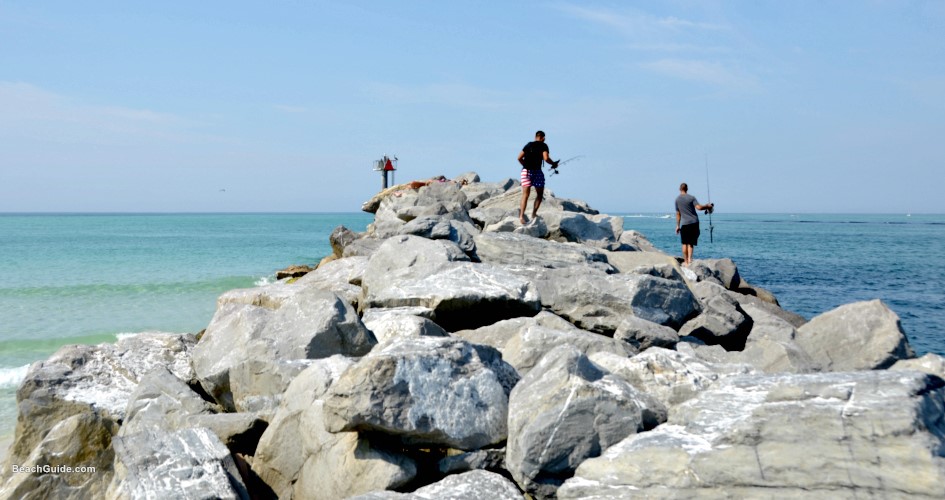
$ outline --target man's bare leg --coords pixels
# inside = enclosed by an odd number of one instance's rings
[[[536,187],[536,199],[533,205],[532,217],[533,219],[537,216],[537,212],[543,200],[543,195],[544,187]]]
[[[519,219],[521,224],[526,224],[526,220],[524,215],[527,207],[527,201],[530,194],[530,186],[522,187],[522,197],[520,205],[520,215]]]

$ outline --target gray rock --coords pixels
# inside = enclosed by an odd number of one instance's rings
[[[464,452],[454,455],[447,456],[439,461],[437,467],[440,473],[445,474],[453,474],[475,470],[485,470],[498,471],[505,470],[505,463],[506,449],[504,448],[495,448],[478,450],[470,452]]]
[[[816,364],[805,351],[794,342],[789,340],[778,340],[763,338],[747,344],[744,350],[736,353],[735,361],[752,365],[762,372],[770,374],[779,373],[808,373],[816,371]]]
[[[489,232],[512,233],[543,239],[549,236],[549,230],[543,218],[539,216],[528,221],[523,226],[520,221],[517,213],[506,213],[502,219],[484,227],[483,232]]]
[[[546,355],[512,391],[509,402],[509,437],[507,447],[506,466],[520,487],[534,496],[542,498],[553,497],[555,489],[570,476],[579,464],[629,435],[657,425],[659,419],[665,419],[665,408],[620,378],[606,373],[596,366],[578,350],[568,346],[560,346]]]
[[[728,295],[735,299],[741,305],[743,309],[748,306],[752,306],[756,308],[761,309],[768,313],[776,316],[790,323],[793,327],[798,328],[808,322],[805,318],[795,313],[783,309],[778,306],[762,300],[754,296],[737,293],[732,293]]]
[[[296,376],[313,363],[313,360],[304,359],[288,360],[248,359],[230,368],[229,379],[235,409],[239,412],[247,412],[256,414],[266,421],[270,421],[281,401],[282,396],[290,383]]]
[[[158,368],[142,378],[130,396],[119,435],[127,435],[153,428],[159,428],[169,431],[190,427],[186,422],[190,417],[202,414],[211,414],[220,410],[219,406],[205,401],[189,387],[166,369]]]
[[[694,260],[690,268],[698,277],[698,281],[709,281],[723,286],[726,290],[735,290],[739,288],[741,280],[737,267],[731,259],[726,258],[722,259],[702,259]]]
[[[865,370],[887,368],[899,360],[914,357],[914,353],[907,340],[897,315],[879,300],[844,305],[815,317],[797,330],[796,343],[809,354],[819,370],[826,371]]]
[[[608,275],[590,268],[573,266],[559,269],[522,268],[514,270],[517,274],[526,277],[537,287],[543,306],[570,321],[580,328],[599,333],[612,334],[626,317],[634,316],[671,327],[678,327],[699,312],[699,304],[685,283],[646,275],[630,274]]]
[[[18,413],[15,438],[10,453],[10,463],[24,463],[36,447],[53,427],[73,415],[92,413],[101,418],[104,426],[110,429],[117,426],[125,417],[125,411],[130,397],[142,377],[159,368],[166,368],[183,381],[194,380],[194,373],[190,365],[190,353],[195,341],[194,335],[158,333],[143,333],[135,336],[123,338],[114,344],[102,344],[97,346],[75,345],[62,347],[47,360],[33,364],[17,391],[17,403]]]
[[[435,240],[447,240],[453,242],[464,252],[470,254],[475,252],[475,244],[474,237],[479,231],[470,220],[457,221],[445,216],[424,216],[411,221],[398,230],[397,235],[412,235]]]
[[[743,349],[752,327],[751,318],[744,314],[736,300],[732,298],[719,286],[712,284],[701,282],[693,289],[698,290],[704,290],[708,287],[717,289],[718,293],[714,294],[703,295],[696,291],[697,295],[704,296],[701,314],[683,325],[678,332],[680,336],[693,336],[710,345],[721,345],[728,350],[739,350]]]
[[[936,376],[945,379],[945,358],[937,354],[931,353],[927,353],[921,357],[912,359],[906,359],[898,361],[888,369],[892,370],[909,370],[918,371]]]
[[[619,273],[628,273],[645,274],[674,280],[683,281],[682,271],[676,259],[662,253],[647,251],[622,251],[616,252],[604,251],[607,260]]]
[[[283,396],[279,407],[266,430],[261,437],[257,447],[252,466],[253,471],[272,489],[279,498],[290,498],[303,466],[313,449],[307,447],[300,437],[302,433],[302,414],[312,408],[316,401],[322,399],[330,386],[354,362],[350,359],[338,355],[327,358],[316,360],[292,381]],[[308,429],[314,433],[322,429]],[[339,456],[339,460],[348,453]]]
[[[473,171],[469,171],[462,174],[454,178],[453,182],[457,183],[464,187],[463,180],[468,184],[476,183],[480,183],[480,177],[477,173]]]
[[[366,327],[373,333],[380,343],[388,343],[396,339],[403,338],[431,336],[436,337],[446,337],[450,334],[431,320],[423,317],[403,313],[397,310],[385,309],[369,309],[362,315],[362,320]]]
[[[680,339],[676,331],[671,328],[640,318],[631,316],[623,318],[619,324],[613,338],[627,343],[639,350],[645,350],[651,347],[663,347],[672,349]]]
[[[664,253],[657,248],[640,232],[633,230],[624,230],[618,239],[618,241],[621,245],[620,249],[626,251],[634,251],[647,252]]]
[[[342,257],[346,258],[355,257],[371,257],[383,243],[386,240],[382,238],[366,237],[362,237],[345,246]]]
[[[418,489],[412,493],[400,493],[389,491],[378,491],[354,497],[349,500],[466,500],[475,499],[504,500],[521,500],[525,498],[511,481],[498,474],[479,470],[456,475],[450,475],[438,482]]]
[[[550,238],[562,241],[581,243],[589,246],[611,250],[616,250],[620,248],[619,238],[622,232],[623,218],[606,215],[593,215],[570,212],[547,213],[544,217],[550,233]]]
[[[399,339],[393,343],[380,346],[349,368],[331,388],[325,400],[325,426],[330,432],[375,430],[399,436],[405,442],[420,445],[443,446],[467,450],[475,449],[501,442],[507,436],[508,393],[519,378],[513,367],[502,361],[500,353],[491,347],[470,344],[458,339],[434,337]]]
[[[367,307],[389,307],[420,306],[432,309],[435,315],[435,322],[448,331],[477,327],[505,319],[536,314],[541,308],[540,298],[535,288],[528,281],[500,268],[486,264],[475,264],[464,262],[453,262],[439,265],[414,266],[404,269],[396,269],[382,277],[372,278],[371,285],[367,285],[369,273],[365,275],[365,296],[362,302]]]
[[[607,353],[595,353],[588,356],[594,364],[625,380],[639,390],[647,393],[667,408],[672,408],[692,398],[711,387],[719,381],[732,376],[755,373],[753,369],[746,365],[718,364],[705,361],[690,354],[655,347],[631,358],[620,357]]]
[[[344,252],[346,247],[356,240],[364,236],[358,233],[354,232],[342,225],[338,225],[332,232],[329,237],[329,241],[335,257],[340,258],[344,257]]]
[[[89,498],[103,498],[112,477],[112,463],[114,456],[111,446],[114,423],[91,411],[72,415],[55,424],[25,458],[6,463],[3,468],[4,480],[0,490],[0,498],[37,500],[53,498],[57,499],[82,500]],[[77,472],[76,467],[90,467],[89,471]],[[54,472],[67,467],[72,468],[73,472]],[[12,473],[12,465],[22,468],[19,472]]]
[[[230,411],[235,409],[230,383],[230,370],[248,359],[275,361],[322,358],[337,354],[356,356],[366,354],[376,343],[373,334],[365,328],[351,305],[333,293],[311,288],[302,288],[279,302],[273,301],[274,308],[234,303],[221,303],[205,333],[193,351],[193,364],[204,390]]]
[[[301,414],[300,422],[301,438],[306,456],[290,498],[301,499],[346,498],[379,489],[399,488],[415,478],[417,469],[413,459],[377,447],[357,432],[327,432],[324,420],[324,401],[318,399]]]
[[[493,183],[475,182],[471,182],[461,188],[470,204],[470,206],[474,208],[490,198],[501,195],[507,191],[515,185],[515,181],[510,178],[502,182]]]
[[[385,286],[391,275],[395,273],[402,275],[410,273],[410,269],[416,267],[422,267],[426,270],[437,269],[451,262],[460,261],[468,261],[469,257],[457,246],[449,241],[441,240],[433,240],[411,235],[404,235],[390,238],[383,243],[372,256],[365,269],[362,279],[362,287],[365,294],[369,294],[380,287]]]
[[[156,427],[131,434],[114,438],[113,443],[115,454],[115,473],[105,496],[110,499],[147,498],[192,498],[249,499],[249,494],[240,476],[230,452],[214,433],[207,429],[191,428],[170,432]]]
[[[455,332],[455,336],[476,344],[488,345],[497,348],[502,354],[503,360],[509,363],[523,376],[531,370],[546,353],[561,345],[569,345],[579,350],[586,355],[597,352],[610,352],[623,357],[629,357],[637,352],[632,346],[624,342],[576,328],[572,324],[550,312],[544,311],[533,317],[510,319],[477,329]]]
[[[293,284],[301,289],[310,287],[333,292],[341,296],[356,308],[361,292],[360,284],[368,262],[368,257],[348,257],[331,261],[321,265],[314,271],[307,274]]]
[[[742,311],[750,317],[752,321],[752,326],[746,341],[749,344],[755,341],[763,339],[776,341],[789,342],[793,341],[796,335],[796,327],[786,320],[779,316],[772,313],[768,310],[751,303],[741,303]]]
[[[492,207],[486,208],[479,207],[470,210],[468,213],[470,217],[478,226],[487,230],[500,231],[500,227],[504,227],[511,231],[515,224],[519,224],[518,214],[519,208],[514,208]],[[511,225],[505,226],[506,219]]]
[[[579,265],[597,265],[603,270],[610,270],[605,255],[599,251],[575,243],[562,243],[544,240],[521,234],[489,232],[483,232],[475,237],[478,257],[482,262],[500,265],[552,268],[558,268]]]
[[[543,216],[554,212],[567,211],[594,215],[599,213],[582,201],[557,198],[552,190],[545,188],[544,197],[538,215]],[[492,197],[480,203],[478,208],[482,210],[499,209],[507,213],[514,211],[516,215],[520,208],[522,193],[521,186],[517,186],[500,195]],[[534,199],[534,193],[529,200],[529,211]]]
[[[558,491],[559,498],[718,498],[940,498],[945,488],[945,465],[939,451],[943,446],[943,380],[915,372],[869,371],[799,375],[745,376],[727,379],[674,410],[666,424],[646,433],[631,436],[606,450],[600,457],[585,461]]]

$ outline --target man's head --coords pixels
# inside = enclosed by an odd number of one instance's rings
[[[539,141],[543,142],[545,138],[545,133],[542,131],[540,130],[536,132],[535,137],[536,140]]]
[[[685,193],[689,192],[688,191],[688,185],[685,183],[681,183],[679,188],[680,192]]]

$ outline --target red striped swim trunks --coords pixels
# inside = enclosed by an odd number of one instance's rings
[[[533,186],[537,188],[543,188],[545,185],[545,178],[542,170],[531,170],[523,168],[521,172],[521,184],[523,188]]]

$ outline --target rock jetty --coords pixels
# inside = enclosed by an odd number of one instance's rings
[[[404,185],[389,188],[363,205],[376,218],[362,234],[340,226],[330,236],[332,251],[313,271],[294,269],[274,284],[222,294],[214,317],[201,336],[148,332],[100,346],[69,346],[31,367],[19,390],[16,435],[3,468],[0,498],[449,499],[595,498],[944,498],[945,490],[945,359],[932,353],[916,360],[896,315],[879,300],[845,305],[808,320],[781,308],[772,293],[746,282],[730,259],[699,260],[685,269],[614,216],[599,213],[582,201],[557,198],[548,190],[539,216],[523,227],[517,215],[521,189],[516,181],[482,182],[474,172],[414,190]]]

